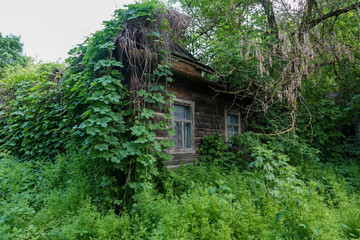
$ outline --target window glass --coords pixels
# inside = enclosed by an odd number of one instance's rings
[[[177,119],[183,119],[190,120],[190,106],[184,106],[178,105],[174,105],[174,118]]]
[[[234,131],[235,133],[239,133],[239,127],[237,125],[235,128],[234,126]]]
[[[186,106],[188,107],[185,107],[185,119],[190,120],[191,119],[190,112],[190,106]]]
[[[185,140],[186,142],[185,144],[186,148],[191,148],[191,123],[185,123],[185,128],[186,136]]]
[[[185,110],[184,106],[174,105],[174,118],[177,119],[184,119],[185,111]]]
[[[228,114],[227,116],[227,120],[228,124],[238,124],[238,115],[232,114]]]
[[[228,127],[228,138],[232,137],[233,136],[239,132],[237,130],[236,132],[236,127],[232,126]]]
[[[182,128],[182,123],[178,121],[175,121],[174,124],[175,133],[174,140],[177,148],[182,148],[183,138],[182,138],[183,136],[182,131],[183,133]]]

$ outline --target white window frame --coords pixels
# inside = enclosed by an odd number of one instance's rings
[[[195,133],[194,129],[195,125],[195,104],[194,102],[189,100],[181,99],[175,98],[177,99],[173,99],[172,107],[174,108],[174,105],[187,106],[191,107],[190,108],[190,112],[191,130],[191,147],[189,148],[178,148],[172,147],[170,150],[170,154],[178,154],[191,153],[195,153],[195,137],[194,133]],[[175,120],[174,116],[173,115],[172,126],[173,128]]]
[[[225,108],[225,138],[227,143],[229,141],[228,132],[228,120],[227,122],[228,115],[234,115],[238,116],[238,134],[241,134],[241,117],[239,112],[231,111],[227,111]]]

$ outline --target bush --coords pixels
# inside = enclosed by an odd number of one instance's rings
[[[127,236],[125,229],[129,229],[126,214],[121,217],[110,211],[106,210],[104,202],[106,196],[106,188],[98,189],[106,177],[94,177],[94,163],[89,163],[79,154],[72,153],[71,157],[58,156],[53,162],[21,162],[3,153],[0,160],[0,239],[87,239],[92,238],[109,239],[121,239],[121,236]],[[97,210],[97,206],[102,207],[101,211]],[[119,231],[111,232],[110,230],[119,229]]]

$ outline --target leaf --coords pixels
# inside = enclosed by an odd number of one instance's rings
[[[100,68],[107,67],[111,67],[113,66],[122,68],[124,67],[122,63],[123,62],[121,62],[114,60],[107,59],[104,59],[100,60],[96,63],[94,67],[94,71],[96,71],[100,69]]]
[[[148,119],[152,118],[155,113],[155,111],[151,109],[146,109],[146,108],[142,110],[141,115],[143,117],[147,119]]]
[[[144,96],[147,92],[143,89],[139,90],[139,92],[138,90],[137,95],[141,97]]]
[[[120,200],[116,200],[113,202],[115,205],[119,205],[120,206],[123,202],[123,200],[119,199]]]
[[[173,129],[169,129],[168,132],[170,136],[175,136],[175,129],[171,128]]]
[[[149,132],[148,131],[145,126],[139,125],[135,125],[137,126],[134,126],[130,128],[132,135],[139,136],[144,135],[142,134],[148,135]]]
[[[106,42],[100,45],[99,46],[100,49],[114,50],[115,49],[115,45],[113,41],[109,41],[107,42]]]
[[[94,146],[94,149],[96,149],[100,151],[104,151],[108,150],[108,145],[106,144],[98,144]]]
[[[157,32],[153,31],[148,34],[151,36],[160,38],[160,36],[161,36],[159,32]]]
[[[275,223],[278,223],[280,219],[283,214],[282,210],[281,212],[277,213],[275,219]]]

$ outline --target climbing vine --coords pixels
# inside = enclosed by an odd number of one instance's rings
[[[174,46],[175,35],[180,34],[187,18],[181,23],[170,20],[175,12],[164,8],[155,3],[137,3],[129,6],[127,10],[117,10],[112,20],[104,22],[104,29],[96,32],[75,48],[70,51],[66,69],[43,71],[32,79],[25,78],[7,87],[0,92],[7,97],[6,102],[2,103],[0,119],[5,128],[0,131],[1,147],[16,156],[31,160],[42,158],[52,160],[59,154],[65,154],[69,151],[82,152],[87,159],[95,165],[98,172],[103,175],[102,187],[108,187],[108,200],[113,204],[120,204],[124,202],[128,190],[141,188],[143,180],[150,180],[159,173],[163,161],[171,159],[171,155],[165,154],[163,150],[169,148],[171,144],[168,140],[156,141],[156,130],[168,130],[168,120],[172,119],[170,103],[173,96],[167,92],[167,85],[171,80],[171,61],[170,52]],[[163,121],[154,121],[155,108],[165,112]],[[129,90],[129,78],[137,80],[137,88]],[[123,191],[124,198],[119,200],[119,191]]]

